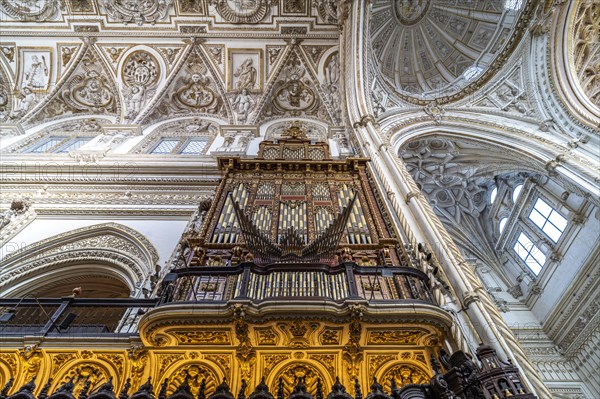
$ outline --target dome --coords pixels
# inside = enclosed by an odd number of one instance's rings
[[[369,30],[372,51],[379,74],[388,87],[406,100],[416,102],[438,99],[442,102],[458,98],[465,88],[485,78],[498,62],[502,61],[523,33],[524,24],[517,23],[530,11],[525,11],[533,6],[525,0],[484,0],[480,1],[432,0],[374,0],[372,7]]]

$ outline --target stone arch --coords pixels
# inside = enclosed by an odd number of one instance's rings
[[[596,172],[593,163],[584,157],[573,155],[567,160],[560,155],[566,152],[568,147],[546,139],[525,129],[520,129],[499,123],[485,123],[489,126],[483,127],[479,126],[482,122],[470,116],[461,121],[449,120],[440,125],[430,122],[413,123],[405,121],[388,121],[382,129],[390,138],[390,142],[395,154],[409,141],[434,136],[438,136],[461,141],[472,142],[490,150],[504,152],[504,159],[511,159],[513,164],[520,168],[545,174],[550,173],[557,173],[556,179],[574,192],[592,199],[600,193],[594,180]]]
[[[152,148],[152,146],[162,138],[176,138],[183,139],[187,137],[206,137],[208,141],[206,151],[210,148],[219,134],[219,126],[223,123],[219,119],[211,117],[198,116],[194,117],[179,117],[170,119],[162,120],[144,129],[143,138],[129,151],[132,153],[145,153]]]
[[[598,92],[600,81],[598,77],[590,81],[591,76],[599,72],[593,70],[594,44],[595,39],[591,33],[593,24],[598,24],[597,19],[586,17],[586,13],[592,14],[595,6],[597,15],[598,5],[592,2],[578,1],[572,1],[557,9],[553,6],[548,12],[548,18],[555,17],[548,46],[551,55],[548,60],[553,79],[551,91],[556,91],[563,105],[587,125],[591,127],[597,127],[600,122],[600,96]],[[589,82],[594,86],[596,95],[595,99],[589,98]],[[581,77],[589,77],[582,83]]]
[[[158,253],[154,247],[142,234],[131,228],[117,223],[104,223],[69,231],[29,245],[21,250],[14,252],[3,260],[6,269],[0,278],[0,293],[4,296],[23,296],[31,293],[38,282],[43,280],[45,284],[60,279],[84,275],[95,275],[106,276],[120,281],[128,287],[132,296],[139,296],[144,284],[152,273],[159,258]]]
[[[283,362],[275,367],[265,378],[267,386],[269,387],[270,392],[274,394],[278,391],[279,378],[283,378],[285,397],[289,396],[293,390],[295,385],[295,378],[300,377],[305,378],[304,383],[308,392],[314,396],[316,389],[317,379],[320,378],[323,385],[323,392],[329,392],[332,386],[332,382],[326,369],[318,362],[300,361],[294,359]]]

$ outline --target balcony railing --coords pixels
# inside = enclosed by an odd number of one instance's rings
[[[248,262],[237,266],[227,267],[193,267],[175,270],[167,276],[166,280],[171,282],[166,286],[162,300],[166,302],[224,302],[232,300],[248,300],[255,302],[270,300],[304,299],[325,300],[340,302],[350,299],[363,299],[371,301],[421,301],[434,303],[433,297],[430,291],[428,277],[418,269],[405,267],[360,267],[353,263],[343,264],[333,268],[326,266],[308,267],[304,264],[289,264],[264,267]]]
[[[20,298],[10,298],[0,299],[0,336],[36,336],[40,337],[55,336],[91,337],[108,336],[112,337],[137,335],[139,318],[148,310],[156,305],[157,301],[153,299],[148,300],[140,299],[82,299],[68,297],[64,298]]]
[[[367,300],[373,302],[421,302],[434,304],[427,276],[417,269],[404,267],[360,267],[353,263],[342,264],[336,267],[287,264],[263,267],[250,262],[230,267],[192,267],[173,271],[165,277],[160,297],[156,299],[95,299],[66,297],[62,298],[0,298],[0,337],[18,336],[49,337],[55,336],[90,337],[125,337],[137,335],[139,319],[150,309],[165,303],[176,302],[199,303],[223,303],[236,300],[256,302],[269,301],[306,300],[341,302],[348,300]]]

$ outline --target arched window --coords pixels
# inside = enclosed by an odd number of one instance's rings
[[[490,204],[493,204],[497,196],[498,192],[498,188],[496,187],[494,187],[491,193],[490,198]]]
[[[508,219],[506,216],[499,221],[498,229],[499,227],[499,232],[502,233],[504,231],[506,224],[508,220]]]
[[[513,203],[516,203],[523,188],[523,184],[519,184],[521,185],[516,186],[514,190],[513,191],[512,197]]]

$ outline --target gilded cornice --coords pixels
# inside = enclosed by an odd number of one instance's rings
[[[224,324],[231,323],[236,315],[231,301],[227,303],[188,303],[166,304],[151,310],[140,320],[139,329],[141,338],[146,345],[157,345],[157,339],[165,345],[174,338],[168,338],[170,329],[176,329]],[[326,301],[317,304],[313,301],[295,300],[292,304],[266,300],[258,304],[236,301],[235,303],[243,306],[245,322],[260,325],[275,321],[290,321],[295,320],[328,322],[346,324],[352,317],[353,307],[357,302],[346,301],[342,303]],[[393,304],[373,303],[363,307],[361,320],[366,323],[379,324],[412,323],[422,323],[437,327],[443,331],[448,330],[452,324],[452,316],[437,306],[415,302],[404,304]]]

